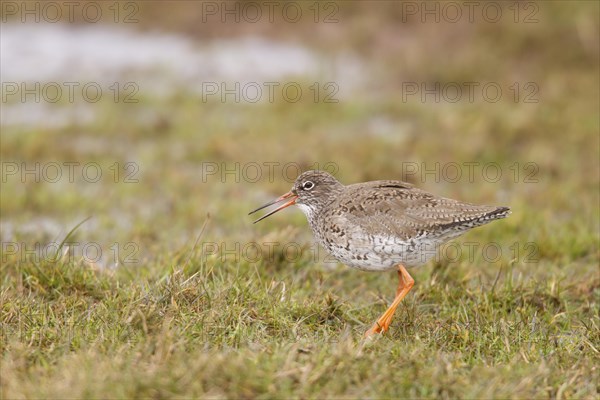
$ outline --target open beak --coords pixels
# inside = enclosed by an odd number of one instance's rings
[[[287,207],[295,204],[298,195],[291,191],[270,202],[250,212],[248,215],[250,215],[258,211],[287,199],[291,199],[290,200],[253,222],[256,223],[270,216]]]

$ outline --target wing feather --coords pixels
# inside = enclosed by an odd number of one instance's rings
[[[508,213],[508,208],[500,207],[470,204],[451,199],[435,196],[408,183],[388,180],[389,181],[374,181],[360,184],[350,185],[346,188],[349,195],[337,200],[337,208],[343,212],[345,217],[351,222],[375,235],[388,235],[404,238],[409,238],[417,236],[423,233],[431,233],[452,227],[459,229],[463,224],[466,228],[483,224],[497,218],[501,218]]]

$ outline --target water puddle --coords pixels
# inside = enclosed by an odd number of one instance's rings
[[[94,121],[93,106],[74,111],[71,103],[87,103],[93,105],[99,90],[102,96],[131,95],[170,96],[183,90],[201,95],[209,90],[225,90],[250,84],[248,96],[255,98],[255,88],[265,92],[260,101],[267,100],[268,85],[274,82],[284,85],[288,82],[317,82],[322,89],[328,82],[335,85],[336,99],[342,99],[353,93],[360,85],[364,67],[356,57],[346,54],[321,54],[301,45],[254,37],[197,41],[176,34],[139,32],[108,26],[75,26],[60,24],[8,24],[3,24],[0,38],[2,82],[6,100],[1,124],[5,126],[49,124],[55,126],[74,124],[85,125]],[[59,91],[59,101],[54,101]],[[37,94],[26,94],[28,90]]]

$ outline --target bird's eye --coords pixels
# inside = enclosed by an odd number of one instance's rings
[[[310,190],[314,187],[314,183],[310,181],[307,181],[303,183],[302,188],[305,190]]]

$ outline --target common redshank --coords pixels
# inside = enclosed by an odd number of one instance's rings
[[[341,263],[366,271],[378,271],[397,270],[399,281],[394,300],[389,307],[364,335],[387,332],[397,307],[414,285],[414,280],[406,269],[425,264],[441,245],[473,228],[510,215],[510,208],[471,204],[436,196],[402,181],[384,180],[347,185],[343,185],[328,173],[321,171],[307,171],[300,175],[289,192],[249,213],[251,214],[275,204],[286,201],[278,207],[255,221],[255,223],[291,205],[298,205],[306,216],[316,240]]]

